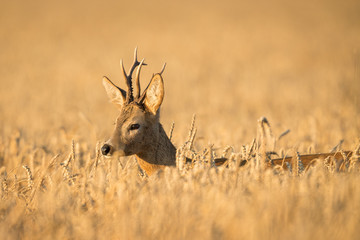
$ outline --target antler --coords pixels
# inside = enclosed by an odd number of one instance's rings
[[[140,97],[141,91],[140,86],[140,82],[139,77],[140,79],[140,73],[142,65],[147,65],[145,64],[144,63],[144,58],[143,58],[140,63],[136,73],[135,80],[135,88],[136,92],[135,97],[137,101]]]
[[[161,71],[159,73],[161,76],[164,71],[166,66],[166,61],[163,66]]]
[[[143,93],[141,95],[140,82],[140,75],[141,67],[144,65],[148,65],[144,63],[144,59],[142,59],[140,63],[137,59],[137,48],[136,46],[134,53],[134,60],[132,65],[129,71],[129,75],[127,75],[124,66],[122,59],[120,60],[120,64],[122,71],[128,90],[126,96],[126,103],[129,103],[135,100],[140,103],[144,100],[146,93],[147,87],[148,89],[150,82]],[[138,68],[135,77],[135,98],[134,98],[132,82],[132,75],[137,66]],[[162,75],[165,69],[166,65],[166,63],[165,62],[161,70],[158,74]]]
[[[132,74],[136,67],[140,65],[140,66],[137,72],[136,77],[137,99],[140,91],[139,76],[141,65],[146,65],[146,64],[142,62],[144,61],[143,59],[140,63],[137,59],[137,48],[136,46],[134,53],[134,61],[129,71],[129,75],[127,75],[122,60],[120,60],[120,63],[122,70],[123,75],[125,79],[126,83],[128,89],[126,97],[126,102],[128,103],[133,101],[134,100],[132,84]]]

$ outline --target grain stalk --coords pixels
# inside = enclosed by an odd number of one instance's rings
[[[175,122],[172,122],[171,127],[169,133],[169,139],[172,140],[173,132],[175,126]]]
[[[27,186],[28,190],[31,190],[34,184],[33,180],[33,176],[31,171],[29,167],[27,165],[23,165],[23,167],[25,170],[27,174],[27,180],[28,184]]]

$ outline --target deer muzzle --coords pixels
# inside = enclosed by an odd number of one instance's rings
[[[108,142],[109,143],[105,143],[101,148],[101,152],[103,156],[109,157],[114,155],[121,156],[126,156],[125,152],[123,148],[124,147],[113,146],[115,145],[111,144]]]

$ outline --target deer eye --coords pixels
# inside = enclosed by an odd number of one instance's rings
[[[140,128],[140,124],[133,124],[130,126],[130,130],[135,130]]]

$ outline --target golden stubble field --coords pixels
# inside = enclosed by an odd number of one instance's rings
[[[289,128],[289,133],[277,142],[274,150],[280,154],[327,152],[343,140],[337,150],[358,150],[360,133],[360,5],[358,1],[303,1],[299,2],[277,1],[209,1],[205,2],[185,1],[178,2],[160,1],[135,2],[109,1],[64,1],[53,3],[46,1],[1,1],[0,6],[0,171],[1,176],[0,239],[357,239],[359,235],[360,205],[359,166],[353,157],[345,173],[336,172],[332,166],[320,163],[305,172],[295,173],[279,169],[263,171],[249,166],[238,169],[236,162],[248,156],[252,141],[257,137],[257,120],[264,115],[270,122],[274,139]],[[186,142],[193,114],[196,114],[197,133],[193,150],[206,160],[221,155],[226,147],[233,162],[228,168],[211,168],[205,164],[189,170],[173,168],[151,177],[140,176],[134,157],[107,160],[99,155],[99,146],[112,132],[117,110],[109,103],[101,82],[104,74],[124,88],[119,65],[120,58],[124,59],[127,68],[131,63],[133,51],[136,45],[148,64],[142,71],[142,86],[146,85],[153,73],[161,69],[163,62],[167,62],[165,73],[165,98],[162,108],[161,122],[167,130],[175,122],[173,141],[178,148]]]

